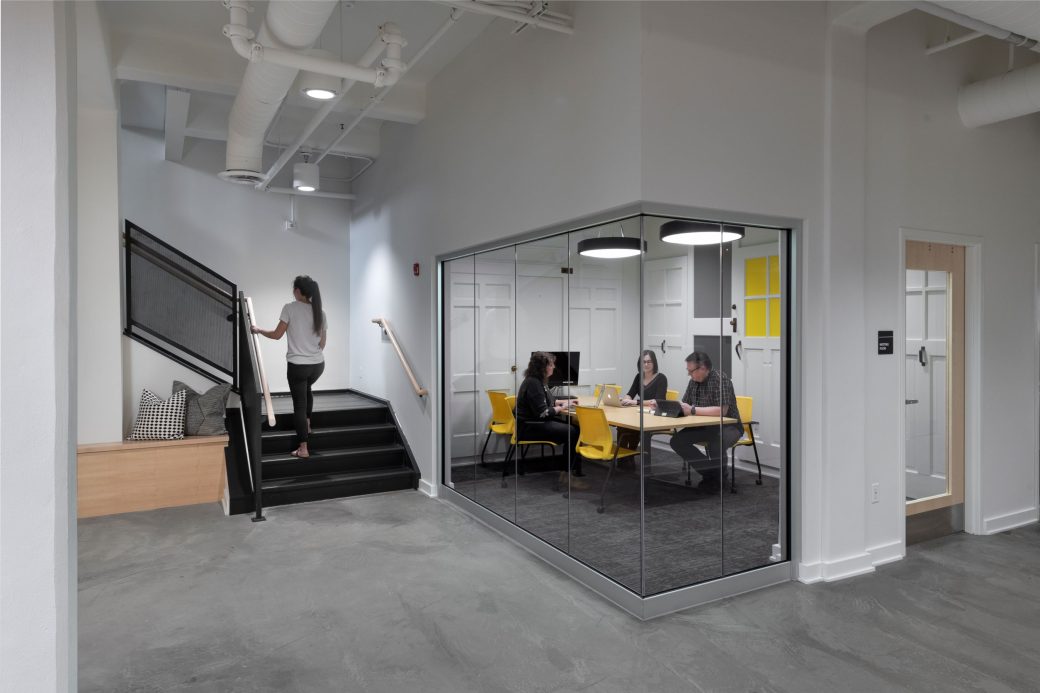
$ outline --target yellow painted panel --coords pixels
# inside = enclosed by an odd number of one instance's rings
[[[764,256],[759,258],[749,258],[745,260],[745,295],[764,295],[767,291],[767,260]]]
[[[745,337],[765,337],[767,332],[767,307],[765,299],[745,299]]]
[[[774,255],[775,256],[769,256],[769,294],[773,295],[777,295],[781,293],[780,272],[779,257]]]
[[[781,300],[778,298],[769,298],[769,337],[779,337],[781,329]]]

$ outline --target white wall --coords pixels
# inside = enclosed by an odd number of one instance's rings
[[[0,689],[7,691],[75,691],[76,647],[75,469],[74,464],[75,321],[70,294],[75,281],[73,208],[76,200],[71,174],[75,164],[75,46],[71,3],[11,3],[0,5],[2,29],[2,239],[0,243],[0,295],[3,315],[0,370],[0,631]]]
[[[895,323],[904,281],[899,269],[900,227],[981,237],[982,280],[981,465],[981,532],[992,532],[1037,519],[1037,473],[1035,391],[1034,244],[1040,241],[1040,180],[1035,167],[1040,158],[1040,116],[1033,115],[971,130],[961,126],[956,109],[956,90],[965,83],[1001,73],[1007,68],[1007,47],[994,41],[980,41],[929,57],[922,54],[931,20],[916,12],[878,27],[868,33],[868,114],[866,246],[867,292],[866,323],[871,335],[879,329],[903,330]],[[877,546],[901,537],[901,499],[884,490],[897,488],[903,441],[892,435],[869,435],[866,446],[869,475],[882,483],[882,503],[868,506],[869,544]],[[897,357],[868,357],[871,377],[866,391],[870,431],[896,431],[904,412],[898,385],[902,361]],[[1037,59],[1028,51],[1017,51],[1016,66]]]
[[[319,282],[330,327],[326,353],[326,370],[318,385],[319,390],[349,387],[349,256],[348,239],[350,202],[323,198],[297,198],[297,229],[287,232],[283,225],[290,215],[290,197],[227,183],[215,177],[224,165],[224,144],[188,139],[183,163],[165,161],[162,134],[123,128],[120,132],[120,200],[123,216],[230,280],[252,297],[260,325],[270,330],[276,326],[282,305],[292,300],[292,278],[306,273]],[[205,387],[208,381],[139,344],[125,338],[124,374],[125,428],[131,426],[142,387],[167,396],[174,378]],[[262,354],[273,391],[288,392],[285,376],[285,338],[278,342],[262,339]],[[119,302],[119,294],[97,292],[90,300]]]
[[[498,20],[431,83],[427,118],[417,126],[384,126],[381,158],[359,181],[351,228],[352,365],[351,385],[392,401],[420,467],[424,484],[434,482],[433,407],[441,394],[435,381],[434,258],[437,254],[504,237],[635,200],[639,197],[639,62],[638,7],[630,3],[578,3],[573,7],[580,31],[571,36],[529,30],[512,36],[509,24]],[[415,396],[391,348],[369,319],[388,317],[422,384],[432,392],[425,400]],[[410,270],[413,262],[422,262],[424,276],[414,279]]]

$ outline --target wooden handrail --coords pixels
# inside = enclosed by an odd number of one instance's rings
[[[380,326],[388,336],[402,364],[415,392],[418,396],[423,397],[427,395],[428,391],[419,384],[400,347],[391,329],[388,321],[384,318],[375,318],[371,321]]]
[[[253,345],[253,349],[266,410],[268,423],[272,428],[276,425],[276,420],[270,391],[266,377],[265,371],[260,349],[259,335],[251,332],[251,337]],[[245,297],[248,321],[250,328],[256,327],[256,325],[252,303],[250,297]]]

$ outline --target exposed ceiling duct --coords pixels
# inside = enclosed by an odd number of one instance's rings
[[[257,184],[266,181],[262,170],[263,137],[301,69],[342,79],[368,82],[380,86],[395,83],[405,68],[400,53],[405,42],[398,32],[381,32],[387,54],[379,67],[357,66],[305,53],[319,37],[339,0],[310,0],[306,2],[294,2],[290,0],[271,0],[264,20],[255,36],[248,26],[247,17],[250,9],[245,0],[224,0],[230,14],[230,23],[224,27],[224,32],[237,52],[250,61],[229,116],[226,170],[220,174],[223,179],[240,183]]]
[[[968,127],[976,127],[1030,114],[1040,112],[1040,64],[1010,71],[998,76],[962,87],[958,95],[958,111],[963,124]],[[914,6],[923,11],[1016,46],[1040,52],[1040,3],[978,2],[950,3],[917,2]],[[1026,34],[1013,31],[1010,27],[1031,33]],[[1002,22],[1001,27],[989,22]]]

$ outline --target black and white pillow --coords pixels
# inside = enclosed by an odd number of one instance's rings
[[[175,393],[169,400],[164,400],[149,390],[144,388],[140,401],[138,414],[129,440],[165,440],[180,439],[184,437],[184,426],[186,393],[182,391]]]
[[[173,393],[182,392],[186,393],[185,409],[184,434],[190,436],[213,436],[226,434],[225,423],[225,404],[231,388],[231,383],[218,384],[203,393],[199,393],[185,383],[174,380],[173,385]]]

